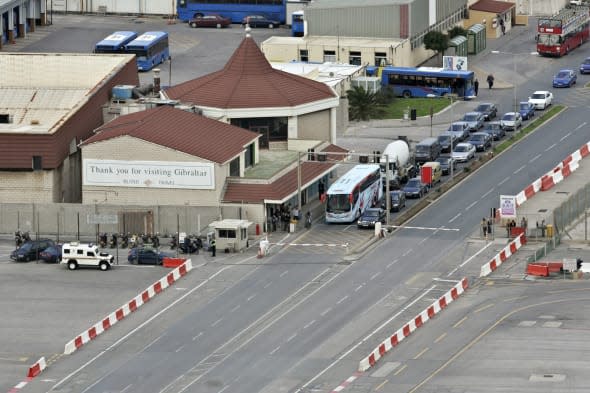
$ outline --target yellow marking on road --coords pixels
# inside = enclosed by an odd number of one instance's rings
[[[447,333],[446,332],[442,334],[438,337],[438,338],[434,340],[434,343],[437,343],[446,337]]]
[[[493,304],[484,305],[486,306],[480,307],[480,308],[475,310],[474,313],[478,313],[489,308],[494,306],[495,304],[491,303]]]
[[[426,352],[429,350],[429,347],[427,347],[425,348],[413,358],[415,360],[419,358]]]
[[[25,362],[28,361],[29,357],[20,357],[18,360],[21,362]]]
[[[386,380],[384,381],[373,390],[378,391],[384,386],[384,385],[388,383],[388,380]]]
[[[397,376],[399,374],[406,368],[407,368],[407,364],[404,364],[401,368],[397,370],[397,371],[393,374]]]
[[[466,320],[467,320],[467,316],[463,318],[459,321],[453,325],[453,328],[456,328]]]

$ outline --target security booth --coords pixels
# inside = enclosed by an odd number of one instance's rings
[[[468,54],[478,54],[486,48],[486,27],[482,24],[473,24],[467,31],[467,46]]]
[[[209,225],[215,232],[216,247],[218,250],[222,250],[226,252],[241,252],[249,246],[248,239],[248,227],[254,223],[246,220],[234,219],[225,219],[223,220],[214,222]]]
[[[468,51],[468,41],[466,37],[461,35],[459,35],[449,40],[449,47],[454,48],[454,56],[458,56],[467,57]],[[451,54],[449,51],[449,55]]]

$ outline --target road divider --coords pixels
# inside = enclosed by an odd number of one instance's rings
[[[485,264],[481,267],[480,273],[480,277],[484,277],[490,274],[494,271],[511,256],[519,250],[526,242],[526,237],[524,233],[522,233],[518,236],[505,247],[489,262]]]

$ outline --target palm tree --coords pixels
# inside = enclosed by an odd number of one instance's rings
[[[347,94],[349,102],[349,118],[352,120],[368,120],[372,118],[379,118],[385,113],[385,100],[383,96],[380,92],[373,92],[365,90],[362,86],[354,86],[353,88],[348,90]]]

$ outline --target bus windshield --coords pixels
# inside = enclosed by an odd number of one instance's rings
[[[327,212],[336,213],[341,213],[351,211],[350,195],[344,194],[336,194],[334,195],[328,195],[327,202],[327,209],[326,207]]]

